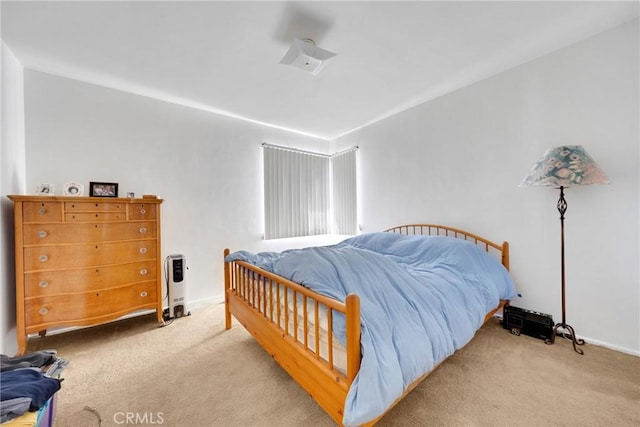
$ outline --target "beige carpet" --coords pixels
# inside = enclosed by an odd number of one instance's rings
[[[192,315],[163,328],[156,327],[155,315],[139,317],[92,328],[30,340],[29,351],[48,348],[56,349],[60,356],[71,360],[63,374],[64,380],[59,396],[55,427],[78,427],[144,425],[199,427],[220,426],[330,426],[334,423],[315,403],[255,342],[237,321],[229,332],[224,330],[224,305],[217,304],[194,309]],[[569,342],[560,339],[553,347],[527,336],[514,336],[502,328],[496,319],[480,330],[470,344],[447,360],[378,423],[383,426],[640,426],[640,358],[586,344],[584,357],[574,353]]]

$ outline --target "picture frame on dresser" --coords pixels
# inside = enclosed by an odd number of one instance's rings
[[[109,197],[118,198],[118,183],[98,182],[90,182],[90,197]]]
[[[63,191],[63,195],[66,196],[75,197],[79,197],[83,196],[84,190],[84,186],[81,184],[73,182],[69,183],[64,184]]]
[[[53,184],[44,183],[37,186],[35,194],[41,196],[51,196],[55,195],[55,185]]]

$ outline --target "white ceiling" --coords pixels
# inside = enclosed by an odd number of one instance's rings
[[[619,2],[607,1],[474,1],[278,2],[210,1],[200,2],[104,1],[39,2],[1,1],[2,39],[25,67],[283,128],[330,140],[370,123],[639,17],[638,1]],[[295,37],[313,39],[318,46],[337,53],[316,76],[279,63]]]

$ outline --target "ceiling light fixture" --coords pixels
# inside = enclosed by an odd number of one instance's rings
[[[286,54],[280,62],[281,64],[290,65],[315,75],[319,73],[325,62],[336,55],[335,53],[322,49],[316,46],[314,41],[310,39],[294,39],[294,42]]]

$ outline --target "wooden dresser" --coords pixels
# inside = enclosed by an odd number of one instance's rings
[[[139,310],[156,309],[158,322],[162,324],[162,289],[160,207],[162,199],[150,198],[136,199],[89,197],[24,196],[10,195],[10,199],[14,202],[16,280],[16,305],[18,353],[23,354],[26,349],[28,335],[36,333],[44,335],[49,327],[82,326],[100,324]]]

